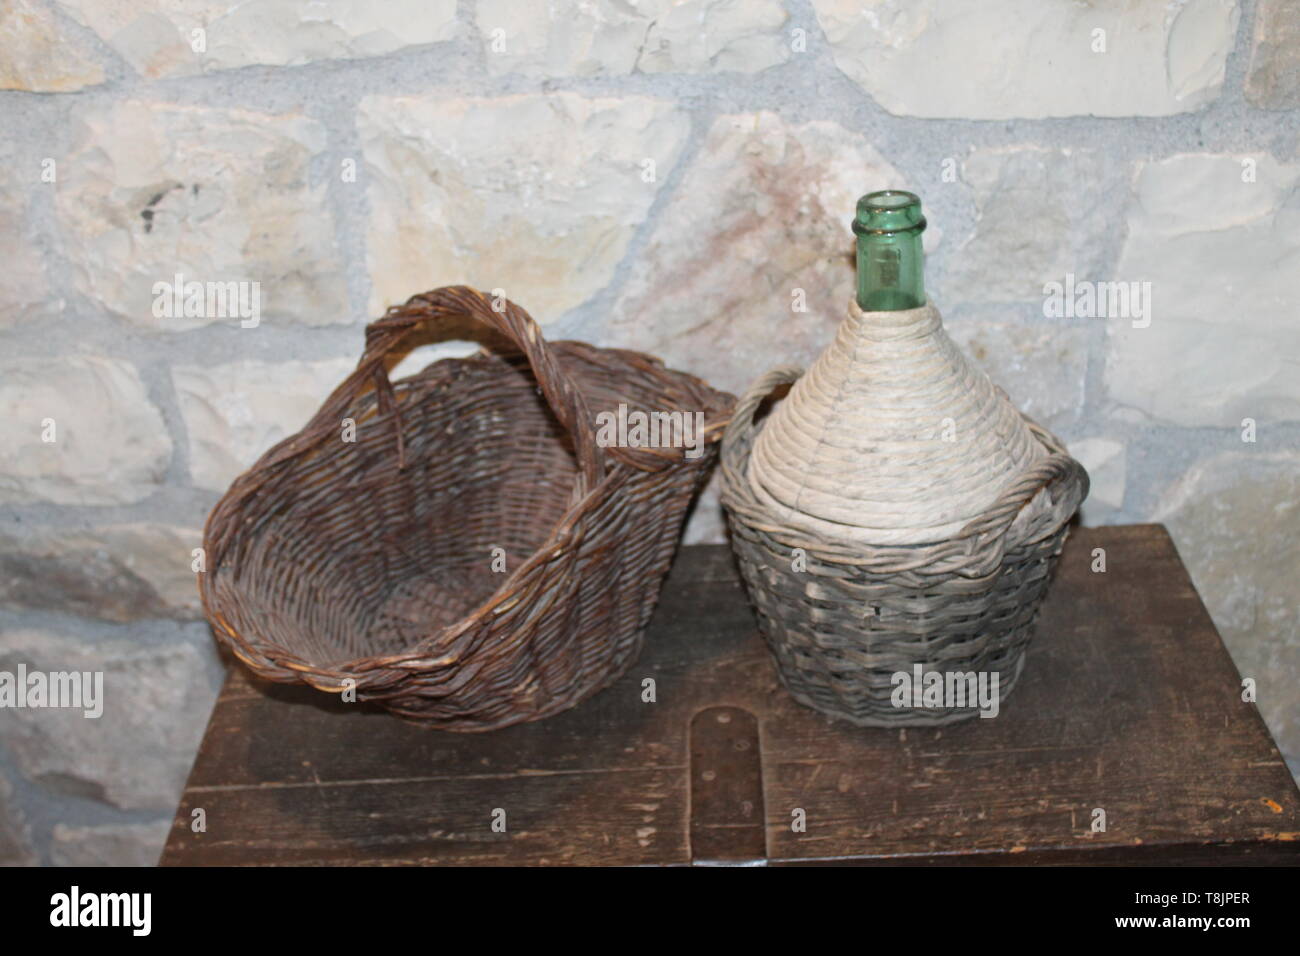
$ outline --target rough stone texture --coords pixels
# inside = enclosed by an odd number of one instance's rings
[[[1261,0],[1257,6],[1250,66],[1245,85],[1245,97],[1253,105],[1268,109],[1288,109],[1300,107],[1300,0]]]
[[[784,29],[789,16],[780,0],[746,0],[744,4],[726,0],[642,0],[636,3],[600,0],[479,0],[475,16],[486,50],[486,63],[490,73],[518,72],[536,76],[719,71],[757,72],[788,60],[792,51]]]
[[[0,331],[56,313],[62,303],[54,302],[44,262],[31,230],[27,211],[29,198],[34,190],[40,187],[38,170],[23,170],[11,149],[0,143],[0,262],[6,266],[0,270]]]
[[[1182,0],[1172,3],[1135,4],[1130,0],[991,0],[977,4],[949,0],[811,0],[838,67],[890,112],[899,115],[992,119],[1094,115],[1103,116],[1168,115],[1197,109],[1218,94],[1240,13],[1236,0]],[[1093,30],[1105,30],[1106,53],[1093,52]]]
[[[143,824],[114,824],[98,826],[68,826],[57,823],[53,829],[53,839],[51,847],[51,862],[58,866],[112,866],[151,867],[157,864],[171,826],[170,818],[163,818],[156,822]]]
[[[714,386],[739,394],[761,373],[778,364],[807,364],[828,344],[844,315],[854,287],[853,238],[848,225],[856,200],[864,191],[901,183],[901,177],[864,138],[825,120],[793,126],[771,112],[722,116],[714,122],[700,151],[662,213],[646,247],[637,256],[603,337],[607,342],[655,353],[670,365],[706,377]],[[803,290],[807,312],[792,311],[798,289]]]
[[[1295,589],[1300,578],[1300,455],[1294,451],[1271,453],[1259,444],[1243,444],[1241,451],[1222,453],[1193,467],[1167,491],[1153,519],[1167,523],[1195,583],[1227,645],[1242,676],[1255,678],[1258,688],[1258,706],[1293,771],[1300,772],[1300,610]]]
[[[1082,192],[1099,188],[1109,163],[1103,155],[1090,150],[1048,149],[1032,145],[976,150],[963,162],[962,179],[973,188],[977,214],[974,234],[955,252],[941,289],[944,301],[955,303],[974,301],[1025,301],[1041,299],[1045,281],[1063,281],[1067,272],[1093,279],[1115,240],[1105,231],[1106,203],[1077,201]]]
[[[339,382],[352,371],[356,363],[348,358],[313,362],[292,361],[276,363],[248,360],[217,366],[181,366],[173,369],[172,376],[189,437],[189,462],[192,481],[197,487],[222,491],[270,447],[304,426]]]
[[[134,630],[107,627],[90,641],[62,631],[15,628],[0,634],[0,669],[14,672],[21,661],[29,672],[76,671],[103,672],[103,715],[88,719],[80,709],[6,709],[0,725],[0,741],[24,776],[53,793],[100,800],[120,808],[173,812],[224,673],[204,625],[175,625],[171,642],[143,641]]]
[[[451,38],[455,32],[456,0],[386,0],[380,4],[363,0],[261,0],[255,3],[232,3],[214,0],[58,0],[72,16],[95,31],[101,39],[143,75],[151,77],[181,75],[260,64],[295,65],[317,60],[375,56]],[[194,50],[195,29],[204,31],[204,49]]]
[[[1071,441],[1068,445],[1070,452],[1087,470],[1090,480],[1090,490],[1082,509],[1082,520],[1089,525],[1099,523],[1095,520],[1098,515],[1104,517],[1123,507],[1126,476],[1126,446],[1118,441],[1102,437],[1090,437]]]
[[[705,543],[721,543],[728,540],[724,513],[721,506],[721,483],[716,469],[698,496],[693,509],[688,516],[683,536],[683,545]]]
[[[361,105],[358,123],[370,180],[369,265],[373,286],[371,310],[374,314],[430,287],[464,283],[486,289],[501,288],[543,323],[580,304],[608,283],[678,154],[687,131],[687,119],[666,102],[640,97],[589,99],[569,92],[488,99],[367,97]],[[653,160],[654,181],[646,182],[644,160]]]
[[[129,101],[79,120],[73,156],[60,166],[64,178],[56,195],[77,286],[105,309],[135,325],[154,330],[181,331],[216,322],[239,325],[240,319],[209,315],[205,317],[156,317],[154,283],[172,283],[179,272],[186,282],[260,282],[261,322],[295,321],[316,324],[348,322],[346,284],[323,185],[309,182],[309,162],[326,147],[321,125],[299,114],[268,115],[234,109],[215,109]]]
[[[432,363],[448,358],[466,357],[477,353],[481,347],[481,343],[477,341],[461,340],[451,340],[421,345],[413,348],[403,356],[388,370],[389,380],[395,383],[401,379],[420,373]]]
[[[152,404],[134,367],[123,361],[99,357],[69,356],[59,359],[0,359],[0,444],[0,504],[46,501],[64,505],[118,504],[142,501],[158,487],[170,459],[172,444],[158,409]],[[54,419],[54,442],[42,441],[46,419]]]
[[[103,82],[105,74],[90,45],[81,38],[59,28],[47,6],[28,0],[6,0],[0,7],[0,88],[36,92],[70,92]]]
[[[1087,359],[1086,329],[1080,322],[1067,320],[1025,319],[998,309],[987,307],[957,307],[943,317],[946,331],[989,375],[994,382],[1008,393],[1015,407],[1049,429],[1056,430],[1071,422],[1082,410]]]
[[[14,800],[13,788],[4,777],[0,775],[0,867],[11,866],[29,866],[37,863],[37,856],[31,841],[30,830]]]
[[[1116,273],[1118,280],[1152,282],[1152,310],[1149,328],[1134,328],[1130,318],[1108,319],[1109,346],[1104,380],[1111,399],[1159,421],[1188,426],[1239,427],[1246,416],[1261,422],[1300,419],[1300,381],[1295,358],[1300,355],[1300,317],[1296,311],[1296,277],[1300,271],[1300,164],[1281,165],[1267,156],[1244,157],[1190,154],[1145,164],[1136,178],[1135,195],[1128,217],[1128,235]],[[1242,182],[1243,159],[1254,160],[1256,182]]]
[[[158,524],[139,523],[88,529],[38,529],[26,534],[0,534],[0,605],[18,609],[60,611],[121,622],[154,617],[198,618],[200,606],[191,553],[202,544],[199,530]]]

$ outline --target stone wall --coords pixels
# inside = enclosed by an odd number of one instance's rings
[[[0,711],[0,862],[152,862],[223,674],[196,605],[190,555],[217,494],[267,447],[298,427],[356,358],[366,318],[422,289],[459,282],[506,290],[558,336],[645,349],[736,392],[767,366],[810,361],[832,333],[852,288],[848,220],[860,192],[895,185],[921,193],[930,219],[928,285],[952,332],[1026,410],[1062,435],[1093,472],[1087,522],[1167,522],[1242,673],[1259,681],[1259,707],[1294,767],[1300,768],[1300,310],[1300,0],[988,0],[424,0],[218,3],[213,0],[3,0],[0,28],[0,668],[102,670],[113,690],[98,721],[53,711]],[[154,284],[185,280],[259,282],[260,320],[160,313]],[[1150,283],[1148,311],[1053,314],[1045,283]],[[689,540],[719,540],[717,501],[710,492],[690,523]]]

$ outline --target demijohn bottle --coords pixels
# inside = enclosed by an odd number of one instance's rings
[[[947,336],[938,310],[927,299],[924,286],[922,236],[926,223],[917,195],[889,189],[860,198],[852,228],[856,236],[857,291],[832,342],[774,408],[755,441],[745,477],[754,493],[784,524],[828,539],[883,545],[933,542],[947,539],[990,506],[1005,486],[1046,452],[1008,400]]]

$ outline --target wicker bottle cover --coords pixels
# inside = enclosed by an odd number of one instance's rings
[[[859,289],[834,340],[806,373],[794,367],[777,368],[758,378],[738,403],[722,443],[722,499],[743,580],[782,681],[797,701],[865,726],[940,725],[995,713],[1020,676],[1037,614],[1076,508],[1087,492],[1088,476],[1053,435],[1017,413],[1001,390],[965,357],[944,331],[939,313],[924,295],[920,234],[926,224],[915,195],[893,191],[863,196],[857,212]],[[954,693],[935,702],[899,691],[913,674],[930,684],[939,676]],[[764,419],[755,416],[775,387],[792,385]],[[978,706],[958,689],[966,680],[985,681]]]
[[[983,371],[973,365],[945,333],[939,312],[932,304],[901,311],[865,312],[853,300],[834,340],[771,413],[755,441],[746,476],[753,493],[784,525],[825,539],[879,545],[933,542],[948,538],[989,507],[1006,485],[1046,452],[1014,407]]]

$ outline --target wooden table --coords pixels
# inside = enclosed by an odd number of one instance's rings
[[[834,721],[793,702],[780,686],[725,546],[683,548],[670,576],[640,659],[622,680],[569,712],[541,722],[476,736],[429,731],[304,688],[263,684],[234,667],[217,704],[180,804],[162,864],[341,864],[1038,863],[1300,863],[1300,795],[1253,704],[1242,702],[1240,679],[1162,526],[1075,529],[1066,548],[1021,680],[998,716],[940,729],[867,730]],[[1091,572],[1092,550],[1106,549],[1106,573]],[[1106,830],[1093,833],[1094,808],[1105,809]],[[195,808],[205,811],[206,832],[191,830]],[[655,702],[643,702],[645,679],[654,680]]]

